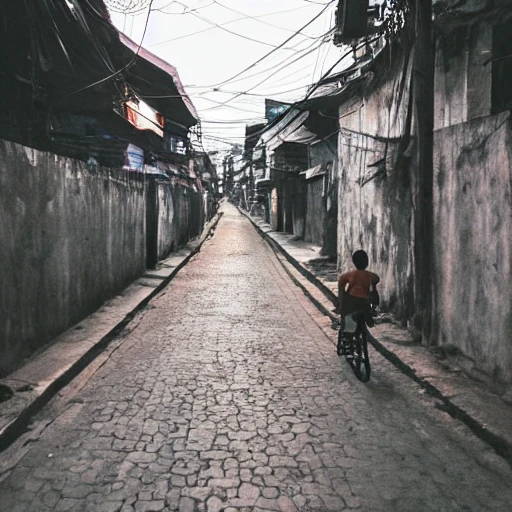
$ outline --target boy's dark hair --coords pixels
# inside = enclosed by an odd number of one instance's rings
[[[357,250],[352,256],[352,260],[354,264],[358,270],[364,270],[368,267],[369,261],[369,259],[367,253],[363,250]]]

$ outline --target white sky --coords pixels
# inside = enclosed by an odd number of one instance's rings
[[[333,27],[336,1],[320,0],[154,0],[143,44],[148,49],[177,68],[183,83],[200,115],[204,136],[203,145],[208,149],[227,149],[228,145],[217,142],[215,138],[242,143],[246,125],[264,121],[264,97],[285,101],[295,101],[305,96],[307,86],[315,82],[341,55],[340,49],[334,46],[330,37],[324,44],[317,38]],[[138,15],[127,15],[111,12],[112,22],[139,45],[141,41],[148,13],[147,9]],[[215,87],[252,64],[285,40],[319,13],[327,6],[327,10],[301,34],[256,66],[230,82],[217,86],[222,90],[214,91]],[[211,25],[214,23],[240,35],[236,35]],[[233,92],[251,92],[234,99]],[[217,103],[231,100],[223,107]],[[251,38],[262,42],[251,41],[244,38]],[[240,11],[240,15],[228,9]],[[260,17],[253,20],[247,16]]]

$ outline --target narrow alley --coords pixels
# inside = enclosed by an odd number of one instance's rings
[[[509,511],[512,495],[510,467],[464,427],[434,406],[433,400],[420,393],[420,388],[372,352],[375,372],[369,385],[358,382],[344,360],[336,355],[335,347],[314,322],[311,304],[285,273],[271,250],[244,216],[228,203],[214,236],[138,318],[122,344],[61,411],[50,405],[38,416],[57,416],[0,486],[0,510],[12,512],[81,511],[101,512],[196,511],[340,511],[358,509],[365,511]]]

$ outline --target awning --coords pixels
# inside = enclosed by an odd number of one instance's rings
[[[157,161],[157,167],[160,171],[170,175],[178,176],[182,175],[182,172],[180,172],[180,166],[177,164],[170,163],[159,161]]]
[[[262,135],[260,139],[269,151],[273,151],[282,144],[286,142],[291,142],[307,144],[316,140],[317,136],[305,128],[303,124],[309,115],[309,111],[303,112],[293,109],[274,126]]]
[[[255,180],[255,187],[259,189],[268,188],[272,186],[272,180],[265,178],[261,179],[259,179]]]
[[[305,175],[305,179],[308,180],[313,178],[322,176],[325,174],[325,170],[321,164],[314,167],[300,173],[300,175]]]

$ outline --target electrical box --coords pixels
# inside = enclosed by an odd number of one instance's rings
[[[365,36],[368,34],[368,18],[369,0],[339,0],[338,7],[336,13],[336,29],[334,37],[334,43],[337,44],[347,43]]]

